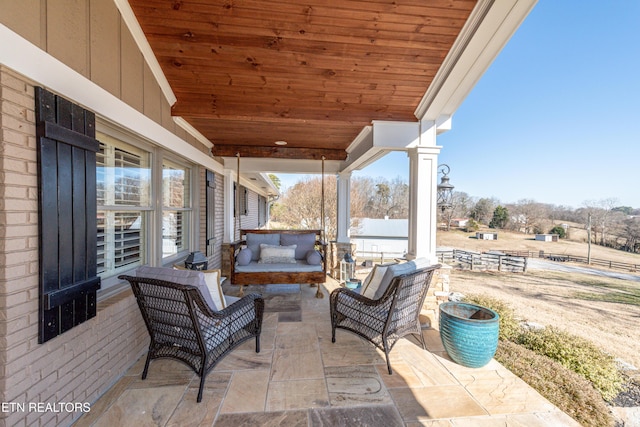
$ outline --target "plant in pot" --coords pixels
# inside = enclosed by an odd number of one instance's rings
[[[443,345],[451,359],[457,363],[464,366],[474,368],[485,366],[493,357],[497,349],[499,330],[499,314],[488,308],[473,304],[461,302],[448,302],[440,305],[440,334]]]

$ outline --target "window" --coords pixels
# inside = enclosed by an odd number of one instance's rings
[[[144,265],[167,265],[186,255],[190,248],[192,232],[192,170],[187,164],[166,156],[163,150],[103,121],[99,121],[100,130],[96,137],[100,142],[99,150],[96,154],[97,238],[97,272],[102,281],[101,298],[117,292],[125,285],[116,277],[121,274],[130,274],[136,267]]]
[[[189,249],[189,244],[191,207],[190,192],[190,170],[186,167],[178,164],[169,160],[164,160],[162,172],[162,196],[163,200],[162,223],[162,254],[163,258],[169,257]]]
[[[150,200],[151,180],[150,154],[144,151],[103,134],[99,134],[100,147],[96,157],[97,201],[98,208],[97,215],[97,270],[100,277],[110,277],[144,264],[148,261],[146,254],[146,244],[151,206]]]

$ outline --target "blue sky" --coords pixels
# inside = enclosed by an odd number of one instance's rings
[[[640,208],[640,24],[640,1],[540,0],[536,6],[455,114],[452,129],[438,137],[438,145],[443,146],[439,160],[451,167],[450,179],[457,191],[463,191],[474,197],[495,197],[504,204],[526,199],[578,208],[587,200],[616,198],[620,204]],[[408,161],[405,153],[392,153],[357,174],[391,179],[397,176],[407,179]]]

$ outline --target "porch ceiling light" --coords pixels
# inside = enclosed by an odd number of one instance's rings
[[[281,146],[287,145],[287,142],[282,140],[277,140],[279,141],[275,141],[275,144]]]
[[[446,164],[438,165],[438,174],[442,174],[441,182],[437,186],[437,205],[443,212],[447,209],[452,207],[453,190],[455,187],[449,183],[449,179],[448,175],[450,171],[450,167]]]

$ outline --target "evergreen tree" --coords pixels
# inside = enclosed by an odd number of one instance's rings
[[[509,214],[507,208],[500,205],[498,205],[493,212],[493,216],[488,226],[491,228],[501,229],[505,227],[509,219]]]

